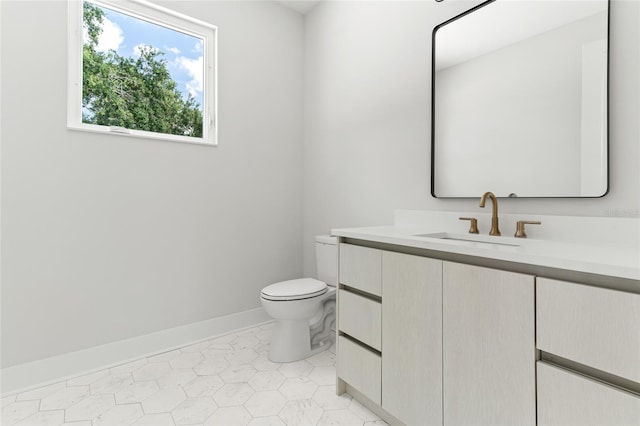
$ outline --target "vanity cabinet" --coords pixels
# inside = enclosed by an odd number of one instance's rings
[[[444,424],[451,425],[488,424],[493,425],[536,425],[535,377],[536,350],[535,345],[534,296],[535,280],[534,276],[451,262],[443,262],[443,340]]]
[[[535,371],[534,276],[444,261],[427,257],[341,243],[340,248],[340,272],[338,300],[338,358],[337,369],[339,391],[349,386],[366,397],[380,408],[379,414],[390,422],[414,425],[535,424]],[[379,327],[380,336],[371,336]]]
[[[640,294],[545,278],[538,278],[536,291],[537,347],[541,352],[541,360],[537,364],[538,389],[537,393],[539,425],[640,425]]]
[[[407,211],[398,213],[396,226],[332,230],[340,239],[340,278],[338,297],[338,360],[348,358],[337,369],[337,392],[347,392],[390,424],[435,425],[640,426],[640,272],[637,261],[640,255],[634,230],[640,229],[640,220],[625,218],[586,218],[546,216],[543,220],[549,239],[517,239],[441,232],[455,229],[460,213]],[[590,229],[594,231],[583,237],[575,229]],[[599,244],[573,242],[577,236]],[[521,217],[509,216],[508,223],[515,223]],[[366,355],[361,362],[358,353]]]
[[[337,372],[339,380],[357,390],[400,422],[407,424],[442,425],[442,262],[438,260],[345,244],[340,245],[340,287],[338,295],[338,329]]]
[[[339,253],[339,279],[337,319],[338,328],[336,369],[339,380],[339,389],[343,389],[347,384],[356,389],[375,404],[381,405],[382,367],[382,357],[380,351],[382,347],[382,307],[381,303],[382,285],[382,250],[344,244],[340,244]]]

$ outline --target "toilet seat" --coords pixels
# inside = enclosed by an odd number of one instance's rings
[[[306,299],[316,297],[324,294],[328,291],[327,284],[318,280],[310,278],[302,278],[275,283],[264,288],[261,293],[261,297],[266,300],[279,301],[285,301]]]

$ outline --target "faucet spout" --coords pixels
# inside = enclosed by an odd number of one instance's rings
[[[479,207],[483,208],[485,207],[486,199],[489,198],[492,203],[492,211],[491,228],[489,234],[490,235],[500,236],[501,234],[499,229],[498,208],[498,202],[496,196],[491,192],[487,192],[482,195],[480,202]]]

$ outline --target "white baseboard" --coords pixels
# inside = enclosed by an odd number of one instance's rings
[[[148,356],[182,347],[242,329],[252,327],[271,320],[262,307],[254,309],[160,331],[119,341],[5,368],[0,371],[1,394],[4,396],[109,368]]]

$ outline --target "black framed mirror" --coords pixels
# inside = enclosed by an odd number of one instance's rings
[[[478,197],[487,190],[501,197],[602,197],[608,192],[608,64],[609,0],[489,0],[435,27],[432,36],[432,160],[431,193],[436,198],[455,198]]]

